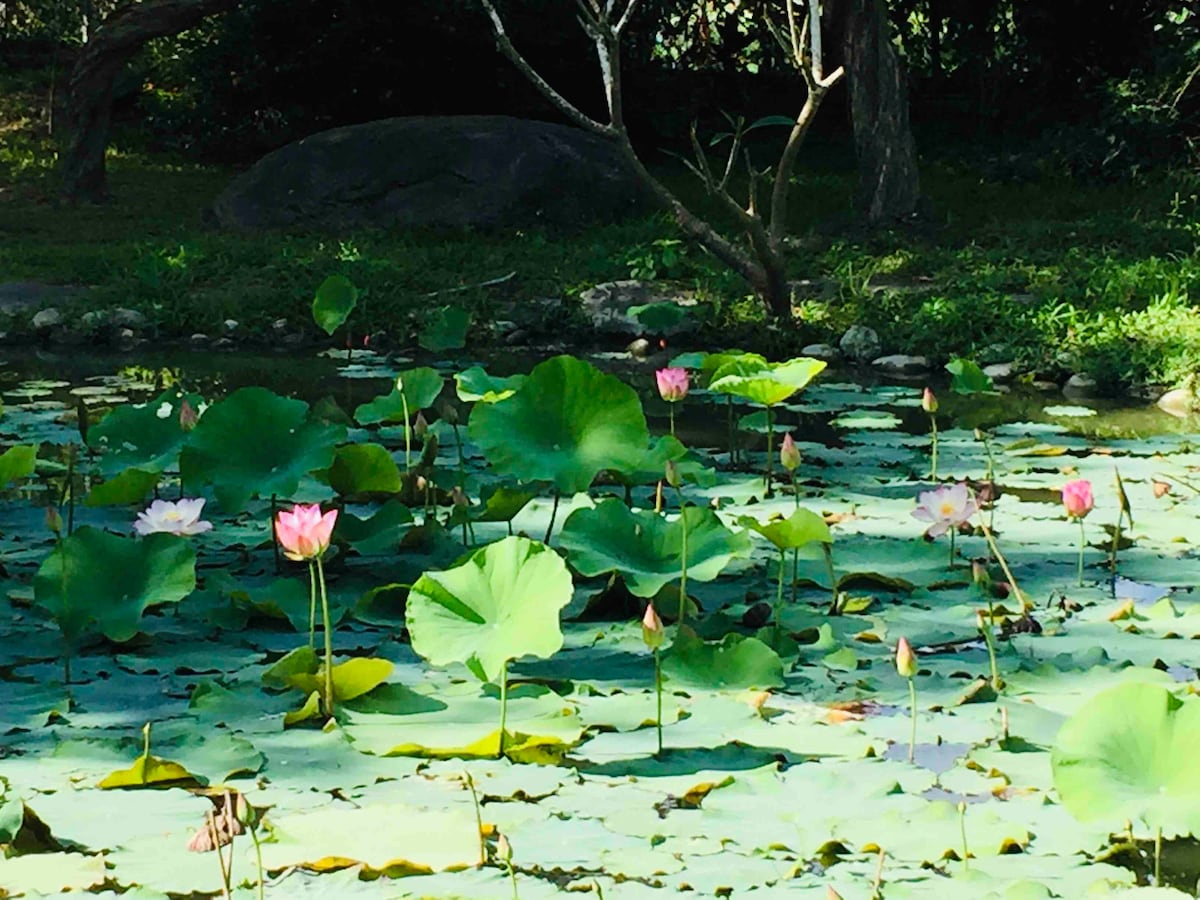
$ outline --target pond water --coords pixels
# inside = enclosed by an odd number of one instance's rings
[[[342,354],[143,351],[128,356],[8,351],[0,368],[0,439],[40,445],[38,473],[0,504],[0,573],[8,599],[0,623],[0,845],[24,803],[26,835],[0,863],[0,886],[21,897],[139,886],[148,898],[220,891],[216,855],[186,849],[226,784],[262,811],[267,897],[512,897],[545,898],[571,890],[612,897],[788,895],[907,898],[1105,895],[1152,880],[1153,822],[1168,822],[1163,880],[1191,893],[1198,874],[1187,812],[1155,806],[1162,791],[1200,809],[1187,753],[1169,746],[1153,786],[1139,781],[1136,756],[1087,759],[1095,798],[1119,780],[1139,784],[1102,815],[1057,792],[1052,754],[1062,729],[1108,689],[1192,690],[1200,627],[1196,424],[1154,409],[1021,390],[960,398],[939,383],[939,478],[950,483],[994,472],[1000,497],[955,538],[926,539],[913,511],[929,480],[929,419],[919,406],[923,382],[889,383],[831,370],[777,408],[776,431],[792,433],[803,455],[794,483],[779,472],[769,497],[763,489],[766,420],[760,410],[696,389],[678,407],[681,492],[664,491],[667,519],[651,513],[662,465],[576,491],[528,488],[513,481],[537,415],[455,430],[438,419],[450,399],[464,424],[478,415],[456,397],[452,374],[480,364],[493,376],[530,373],[535,355],[433,362],[445,379],[441,400],[429,403],[428,460],[391,417],[373,421],[363,410],[424,361]],[[209,404],[192,436],[201,435],[224,396],[253,385],[312,404],[312,418],[277,427],[286,403],[223,433],[229,459],[199,463],[185,493],[204,496],[212,530],[185,539],[161,535],[163,552],[194,554],[197,589],[140,598],[134,628],[116,638],[93,622],[138,590],[129,571],[57,569],[62,584],[34,580],[56,548],[43,509],[74,478],[76,534],[129,535],[138,504],[96,501],[121,474],[112,454],[77,452],[80,414],[94,430],[104,411],[156,399],[139,429],[177,421],[179,405],[160,399],[173,386]],[[465,554],[511,533],[550,538],[576,571],[565,578],[560,651],[540,646],[516,653],[502,693],[443,645],[435,666],[408,611],[427,575],[458,571]],[[280,559],[272,540],[272,510],[290,500],[328,502],[338,493],[339,527],[326,563],[335,661],[379,664],[383,682],[343,699],[328,724],[314,705],[316,669],[288,669],[306,647],[311,612],[307,566]],[[292,447],[330,429],[341,446],[374,446],[395,473],[299,464],[287,497],[203,473],[238,469],[265,441],[287,469]],[[635,388],[653,434],[668,431],[668,409],[654,391],[654,365],[610,354],[583,355]],[[185,776],[152,790],[100,788],[140,758],[145,724],[153,723],[150,754],[183,765]],[[811,539],[793,555],[761,536],[800,505],[831,527],[830,560]],[[660,712],[653,661],[637,618],[648,596],[668,621]],[[456,619],[460,642],[484,647],[522,614],[499,599],[504,616]],[[690,629],[675,631],[681,518],[695,523],[689,554]],[[1096,500],[1082,527],[1064,516],[1059,488],[1076,477],[1091,480]],[[893,650],[902,636],[916,648],[916,749],[910,764],[910,682],[898,674]],[[558,633],[549,578],[518,598],[543,610],[524,630]],[[237,897],[253,897],[256,868],[253,844],[235,839]],[[67,685],[60,623],[73,608],[83,624]],[[150,480],[160,496],[179,497],[179,449]],[[978,624],[993,607],[1000,691],[988,684],[991,661]],[[972,586],[969,560],[989,557],[993,592]],[[638,523],[619,541],[597,524],[600,514]],[[592,429],[604,429],[626,397],[592,408]],[[111,538],[130,561],[158,543]],[[341,490],[370,475],[395,490]],[[499,854],[498,833],[512,846],[512,873]],[[1119,473],[1133,519],[1124,518],[1114,473]],[[461,485],[466,505],[457,513],[448,491]],[[420,494],[408,467],[432,483]],[[278,471],[251,470],[273,485]],[[508,724],[496,728],[503,694]],[[827,614],[833,592],[844,614]]]

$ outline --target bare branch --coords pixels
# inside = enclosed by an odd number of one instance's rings
[[[814,79],[819,83],[823,76],[820,6],[820,0],[809,0],[809,21],[810,25],[809,34],[809,43],[812,61],[811,66]]]
[[[557,109],[582,128],[604,136],[612,136],[615,132],[613,125],[606,125],[597,121],[586,115],[555,90],[532,66],[515,47],[508,36],[501,18],[490,0],[480,0],[491,21],[499,49],[543,94]]]
[[[716,189],[707,157],[698,139],[697,126],[694,120],[690,127],[689,135],[693,150],[698,166],[688,166],[700,176],[707,189],[711,192]]]
[[[628,0],[628,5],[619,20],[615,28],[615,34],[620,35],[629,22],[641,0]]]

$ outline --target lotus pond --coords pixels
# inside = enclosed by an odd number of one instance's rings
[[[362,353],[222,366],[200,356],[181,367],[94,370],[26,360],[2,377],[0,549],[6,599],[0,645],[0,896],[540,898],[571,891],[611,898],[760,895],[826,898],[1011,898],[1196,895],[1200,799],[1196,518],[1200,460],[1192,425],[1152,410],[1116,411],[1028,394],[1001,395],[965,360],[923,403],[922,384],[855,384],[804,358],[773,364],[747,353],[681,354],[665,383],[654,369],[560,356],[533,365],[417,362]],[[931,426],[937,424],[937,481],[932,479]]]

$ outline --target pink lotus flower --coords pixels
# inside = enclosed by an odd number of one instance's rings
[[[189,536],[207,532],[213,527],[211,523],[200,519],[205,502],[204,498],[170,501],[155,499],[147,509],[139,513],[133,527],[136,533],[143,536],[154,533],[169,533],[182,536]]]
[[[643,641],[649,649],[656,649],[662,645],[665,636],[663,623],[651,602],[647,607],[642,622],[642,631]]]
[[[659,393],[663,400],[672,403],[683,400],[687,396],[689,389],[689,379],[686,369],[677,367],[670,367],[655,371]]]
[[[801,454],[794,441],[790,433],[786,433],[780,448],[780,460],[783,467],[789,471],[793,471],[801,464]]]
[[[275,522],[275,533],[286,557],[295,561],[311,560],[320,557],[328,547],[338,514],[336,508],[322,515],[319,504],[306,505],[297,504],[289,511],[280,511]]]
[[[1083,479],[1078,479],[1066,483],[1061,490],[1063,504],[1069,517],[1080,519],[1084,518],[1094,507],[1094,501],[1090,481]]]
[[[938,537],[953,528],[957,528],[971,518],[978,509],[978,505],[965,482],[940,487],[932,491],[922,492],[918,495],[918,506],[912,513],[914,518],[932,523],[927,530],[929,537]]]

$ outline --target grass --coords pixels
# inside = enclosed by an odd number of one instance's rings
[[[88,305],[129,305],[147,313],[164,338],[219,332],[222,320],[236,318],[248,332],[266,334],[277,317],[306,324],[313,288],[331,272],[344,272],[365,292],[356,330],[385,331],[399,344],[410,344],[431,303],[430,294],[517,273],[498,287],[457,292],[452,301],[470,307],[478,323],[518,317],[524,299],[574,295],[591,284],[637,274],[673,279],[714,302],[709,339],[717,344],[752,343],[776,353],[794,352],[807,341],[835,341],[855,321],[876,328],[888,352],[914,352],[939,360],[962,354],[988,362],[1015,359],[1030,374],[1053,378],[1084,370],[1110,393],[1144,382],[1170,384],[1200,368],[1200,315],[1193,309],[1189,286],[1200,282],[1199,178],[1183,173],[1163,173],[1128,183],[1092,186],[1069,181],[991,182],[951,164],[927,164],[922,175],[930,211],[919,224],[900,230],[866,232],[849,216],[854,174],[835,164],[816,169],[802,158],[794,198],[792,273],[815,283],[806,296],[797,296],[799,320],[788,332],[763,329],[758,307],[742,282],[697,248],[678,247],[675,227],[660,215],[566,235],[535,230],[511,233],[428,230],[362,230],[337,236],[302,233],[231,235],[207,227],[201,213],[232,175],[232,171],[117,149],[109,160],[114,203],[103,207],[64,208],[53,201],[53,144],[46,138],[29,85],[0,77],[0,279],[92,284]],[[662,177],[703,206],[703,199],[685,171],[666,170]]]

